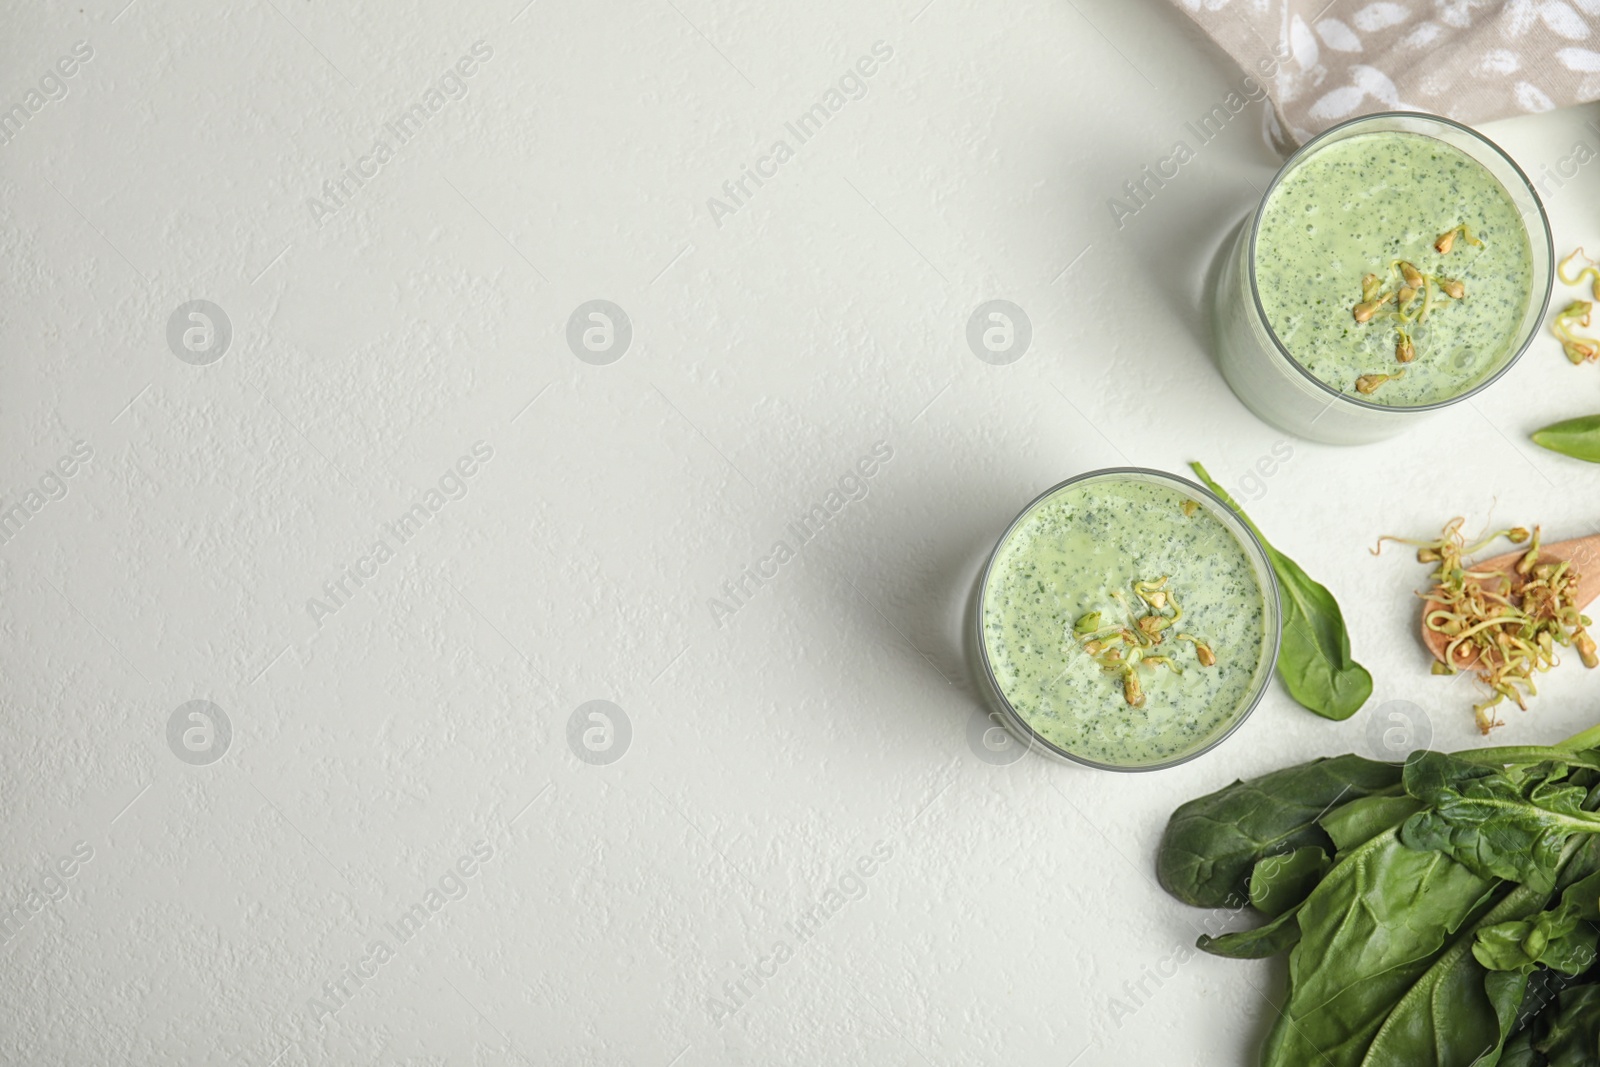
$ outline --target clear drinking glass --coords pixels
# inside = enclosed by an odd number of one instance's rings
[[[1357,118],[1331,128],[1305,144],[1285,162],[1254,212],[1243,221],[1224,251],[1212,302],[1213,342],[1222,374],[1241,401],[1263,420],[1299,436],[1334,444],[1359,444],[1383,439],[1413,427],[1437,410],[1459,403],[1489,387],[1517,361],[1536,335],[1549,300],[1554,272],[1553,244],[1547,215],[1529,179],[1502,149],[1472,129],[1448,119],[1423,113],[1387,112]],[[1493,367],[1469,389],[1444,401],[1418,406],[1391,406],[1350,395],[1317,379],[1293,357],[1268,323],[1260,297],[1256,267],[1256,247],[1265,206],[1283,179],[1324,147],[1355,135],[1381,132],[1403,132],[1435,138],[1465,153],[1498,180],[1521,215],[1530,242],[1532,270],[1530,297],[1513,342]]]
[[[1145,468],[1123,467],[1089,471],[1047,489],[1026,506],[999,537],[978,578],[967,626],[968,652],[979,693],[994,717],[1025,747],[1057,759],[1106,770],[1146,772],[1185,763],[1220,744],[1239,727],[1260,702],[1275,669],[1280,642],[1281,608],[1275,575],[1261,543],[1234,510],[1202,486],[1167,473]],[[1156,762],[1119,764],[1094,760],[1055,745],[1036,732],[1001,687],[993,669],[983,629],[991,572],[1009,539],[1037,508],[1062,491],[1096,480],[1141,481],[1179,491],[1219,521],[1244,550],[1263,598],[1263,640],[1247,693],[1230,715],[1189,748]]]

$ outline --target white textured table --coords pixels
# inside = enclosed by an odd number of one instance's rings
[[[1600,517],[1594,472],[1529,446],[1530,428],[1600,408],[1600,370],[1570,367],[1547,339],[1491,394],[1399,442],[1346,451],[1293,442],[1267,479],[1244,481],[1281,438],[1238,406],[1204,353],[1198,293],[1208,256],[1272,171],[1255,103],[1204,145],[1188,129],[1241,79],[1181,18],[1156,1],[763,5],[684,0],[366,5],[100,3],[10,14],[0,108],[18,107],[0,145],[5,506],[22,505],[0,546],[4,713],[0,1058],[15,1064],[153,1063],[1024,1064],[1248,1064],[1282,978],[1275,969],[1186,952],[1202,922],[1152,885],[1153,847],[1171,808],[1234,777],[1324,753],[1370,749],[1366,719],[1391,700],[1424,708],[1437,746],[1474,743],[1467,687],[1432,678],[1411,632],[1420,569],[1404,554],[1368,555],[1377,534],[1429,532],[1457,512],[1586,533]],[[1275,691],[1225,747],[1176,771],[1131,776],[980,758],[957,618],[980,557],[1022,503],[1063,476],[1121,462],[1178,470],[1195,457],[1236,488],[1277,543],[1338,592],[1378,690],[1363,719],[1326,724]],[[1511,121],[1490,130],[1537,177],[1600,136],[1577,111]],[[1595,719],[1597,678],[1570,666],[1502,739],[1556,739]],[[968,349],[967,319],[994,298],[1023,307],[1033,334],[1020,360],[992,366]],[[1547,196],[1562,247],[1599,240],[1592,166]],[[1183,139],[1197,151],[1120,229],[1108,202]],[[603,320],[568,320],[596,298],[626,310],[608,340]]]

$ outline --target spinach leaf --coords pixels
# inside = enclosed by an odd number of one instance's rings
[[[1332,861],[1322,847],[1306,846],[1291,853],[1268,856],[1260,860],[1253,869],[1249,884],[1249,902],[1259,911],[1270,918],[1276,918],[1295,908],[1307,897],[1331,866]]]
[[[1228,933],[1216,937],[1202,935],[1196,946],[1210,954],[1235,958],[1267,958],[1288,951],[1300,940],[1297,912],[1334,863],[1321,847],[1307,845],[1292,852],[1269,855],[1258,861],[1249,878],[1249,901],[1254,908],[1271,919],[1267,924],[1253,929]],[[1360,809],[1365,814],[1332,823],[1341,831],[1332,835],[1341,852],[1393,828],[1419,807],[1411,797],[1367,796],[1346,804],[1334,814]],[[1347,837],[1340,839],[1346,827],[1356,825],[1362,826],[1360,841]],[[1376,814],[1382,812],[1390,813],[1380,826]],[[1325,817],[1322,822],[1325,827],[1331,822]]]
[[[1347,719],[1363,706],[1374,688],[1370,673],[1351,658],[1348,636],[1339,606],[1327,589],[1307,576],[1298,565],[1269,545],[1266,552],[1276,572],[1283,597],[1283,628],[1278,673],[1294,700],[1323,717],[1335,720]]]
[[[1530,883],[1548,892],[1553,887],[1568,835],[1600,833],[1600,816],[1583,810],[1588,791],[1565,780],[1569,767],[1550,762],[1522,769],[1516,774],[1435,752],[1416,753],[1404,768],[1406,792],[1430,807],[1408,818],[1399,831],[1401,840],[1411,848],[1443,851],[1481,875]]]
[[[1524,1031],[1508,1042],[1503,1053],[1497,1062],[1499,1067],[1546,1067],[1548,1061],[1532,1047],[1532,1032]]]
[[[1374,1005],[1381,1021],[1368,1042],[1357,1030],[1331,1058],[1333,1063],[1377,1067],[1395,1064],[1441,1067],[1479,1067],[1495,1063],[1509,1036],[1516,1030],[1532,969],[1493,970],[1478,959],[1477,948],[1487,933],[1521,922],[1535,921],[1551,903],[1550,891],[1529,885],[1509,887],[1488,882],[1494,905],[1475,917],[1469,929],[1459,924],[1447,930],[1455,939],[1440,938],[1440,949],[1419,965],[1410,959],[1400,963],[1405,979],[1393,985],[1391,998]],[[1569,843],[1562,853],[1561,881],[1574,908],[1600,914],[1600,876],[1595,875],[1597,853],[1589,839]],[[1323,969],[1349,967],[1345,953],[1357,953],[1354,978],[1358,981],[1388,983],[1396,975],[1387,969],[1392,945],[1376,952],[1361,937],[1359,929],[1339,929],[1345,943],[1332,945]],[[1417,914],[1404,910],[1380,927],[1383,938],[1397,936],[1393,920],[1415,924]],[[1314,921],[1308,911],[1319,899],[1315,892],[1300,912],[1307,939]],[[1374,906],[1385,897],[1382,893],[1362,899],[1362,909]],[[1422,853],[1452,866],[1458,873],[1464,869],[1438,853]]]
[[[1345,720],[1361,708],[1373,691],[1370,673],[1351,658],[1348,635],[1339,605],[1326,588],[1309,577],[1297,564],[1274,548],[1231,496],[1211,478],[1199,461],[1190,465],[1206,487],[1233,509],[1261,541],[1278,580],[1282,613],[1281,642],[1277,671],[1290,695],[1301,705],[1329,719]]]
[[[1197,940],[1197,947],[1212,955],[1234,958],[1260,959],[1279,955],[1289,950],[1298,942],[1300,935],[1297,914],[1301,905],[1297,904],[1265,925],[1251,930],[1232,932],[1215,937],[1203,935]]]
[[[1488,932],[1536,919],[1551,905],[1550,892],[1527,885],[1497,890],[1499,900],[1468,931],[1457,936],[1403,992],[1356,1063],[1371,1067],[1394,1064],[1446,1067],[1485,1067],[1496,1062],[1507,1040],[1526,1018],[1533,969],[1492,970],[1478,958],[1477,949]],[[1563,852],[1560,881],[1574,907],[1600,908],[1594,890],[1600,890],[1600,880],[1594,881],[1598,853],[1590,839],[1570,842]]]
[[[1525,1032],[1555,1003],[1560,992],[1571,986],[1585,983],[1550,969],[1537,969],[1530,975],[1526,993],[1518,1014],[1517,1031]]]
[[[1596,956],[1596,933],[1592,925],[1580,922],[1557,909],[1538,914],[1533,920],[1511,921],[1480,931],[1473,949],[1474,958],[1486,969],[1528,975],[1541,966],[1570,975],[1580,974],[1594,964]]]
[[[1528,980],[1526,975],[1509,972],[1484,972],[1467,953],[1459,957],[1453,953],[1441,958],[1398,1004],[1361,1059],[1354,1062],[1370,1067],[1404,1064],[1408,1067],[1479,1067],[1494,1063],[1512,1032]]]
[[[1313,845],[1331,851],[1332,841],[1316,821],[1338,805],[1382,791],[1398,792],[1402,776],[1400,766],[1348,755],[1286,768],[1248,781],[1238,781],[1212,794],[1185,803],[1174,812],[1162,838],[1156,867],[1160,884],[1177,899],[1202,908],[1242,907],[1247,899],[1248,879],[1261,858]]]
[[[1531,1055],[1516,1059],[1502,1059],[1502,1065],[1512,1064],[1516,1067],[1591,1067],[1600,1061],[1600,985],[1589,984],[1568,988],[1559,995],[1557,1005],[1534,1023],[1527,1036]]]
[[[1513,971],[1528,975],[1541,965],[1573,977],[1582,974],[1596,961],[1597,931],[1593,923],[1600,919],[1600,872],[1569,885],[1555,906],[1524,919],[1502,922],[1480,928],[1472,949],[1474,956],[1483,967],[1493,971]]]
[[[1442,853],[1407,848],[1392,828],[1344,854],[1298,910],[1300,940],[1289,956],[1290,992],[1266,1044],[1263,1067],[1353,1067],[1357,1065],[1430,1063],[1432,1059],[1370,1059],[1365,1055],[1400,1000],[1409,994],[1445,948],[1451,935],[1473,923],[1486,910],[1500,882],[1479,875]],[[1488,1043],[1473,1033],[1474,1057]],[[1458,982],[1444,986],[1452,996],[1460,993]],[[1432,994],[1416,994],[1426,1005]],[[1542,898],[1531,903],[1532,911],[1542,906]]]
[[[1483,977],[1483,991],[1494,1013],[1493,1017],[1497,1027],[1497,1040],[1471,1061],[1461,1061],[1468,1067],[1490,1067],[1497,1062],[1496,1057],[1502,1053],[1509,1038],[1515,1030],[1520,1006],[1525,999],[1529,976],[1507,972],[1491,972]],[[1454,1021],[1457,1016],[1452,1012],[1444,1012],[1442,1002],[1433,1017],[1440,1029],[1453,1031],[1453,1036],[1460,1036]],[[1446,1001],[1455,1012],[1471,1008],[1467,1000]],[[1462,974],[1475,973],[1463,965],[1461,970]]]
[[[1226,788],[1178,809],[1167,829],[1160,858],[1164,884],[1181,900],[1238,907],[1247,899],[1272,919],[1256,929],[1200,939],[1199,948],[1216,955],[1255,959],[1288,951],[1290,989],[1263,1052],[1262,1067],[1598,1067],[1600,1058],[1600,862],[1600,726],[1553,746],[1522,745],[1457,753],[1416,752],[1404,767],[1349,756],[1307,763]]]
[[[1323,816],[1318,822],[1330,837],[1339,853],[1355,848],[1383,832],[1399,826],[1423,807],[1414,797],[1376,794],[1346,803]]]
[[[1534,432],[1531,437],[1534,442],[1544,448],[1585,461],[1600,463],[1600,415],[1592,415],[1558,422]]]
[[[1486,929],[1537,914],[1548,901],[1547,893],[1522,885],[1505,894],[1472,930],[1459,938],[1434,960],[1398,1000],[1359,1062],[1365,1064],[1431,1064],[1439,1067],[1493,1064],[1516,1025],[1529,979],[1527,972],[1487,970],[1474,956],[1476,937]]]

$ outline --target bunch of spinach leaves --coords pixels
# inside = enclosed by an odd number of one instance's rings
[[[1266,921],[1248,930],[1199,938],[1199,948],[1222,957],[1257,958],[1287,954],[1289,991],[1265,1044],[1261,1067],[1570,1067],[1600,1064],[1600,726],[1556,746],[1525,746],[1458,753],[1416,752],[1402,765],[1349,756],[1317,760],[1224,788],[1179,807],[1168,824],[1158,856],[1158,880],[1177,899],[1203,908],[1252,906]]]

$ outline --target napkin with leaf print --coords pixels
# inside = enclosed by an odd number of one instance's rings
[[[1472,123],[1600,99],[1600,0],[1212,0],[1173,0],[1264,87],[1275,105],[1268,118],[1268,138],[1280,147],[1290,147],[1343,120],[1379,110],[1421,110]]]

